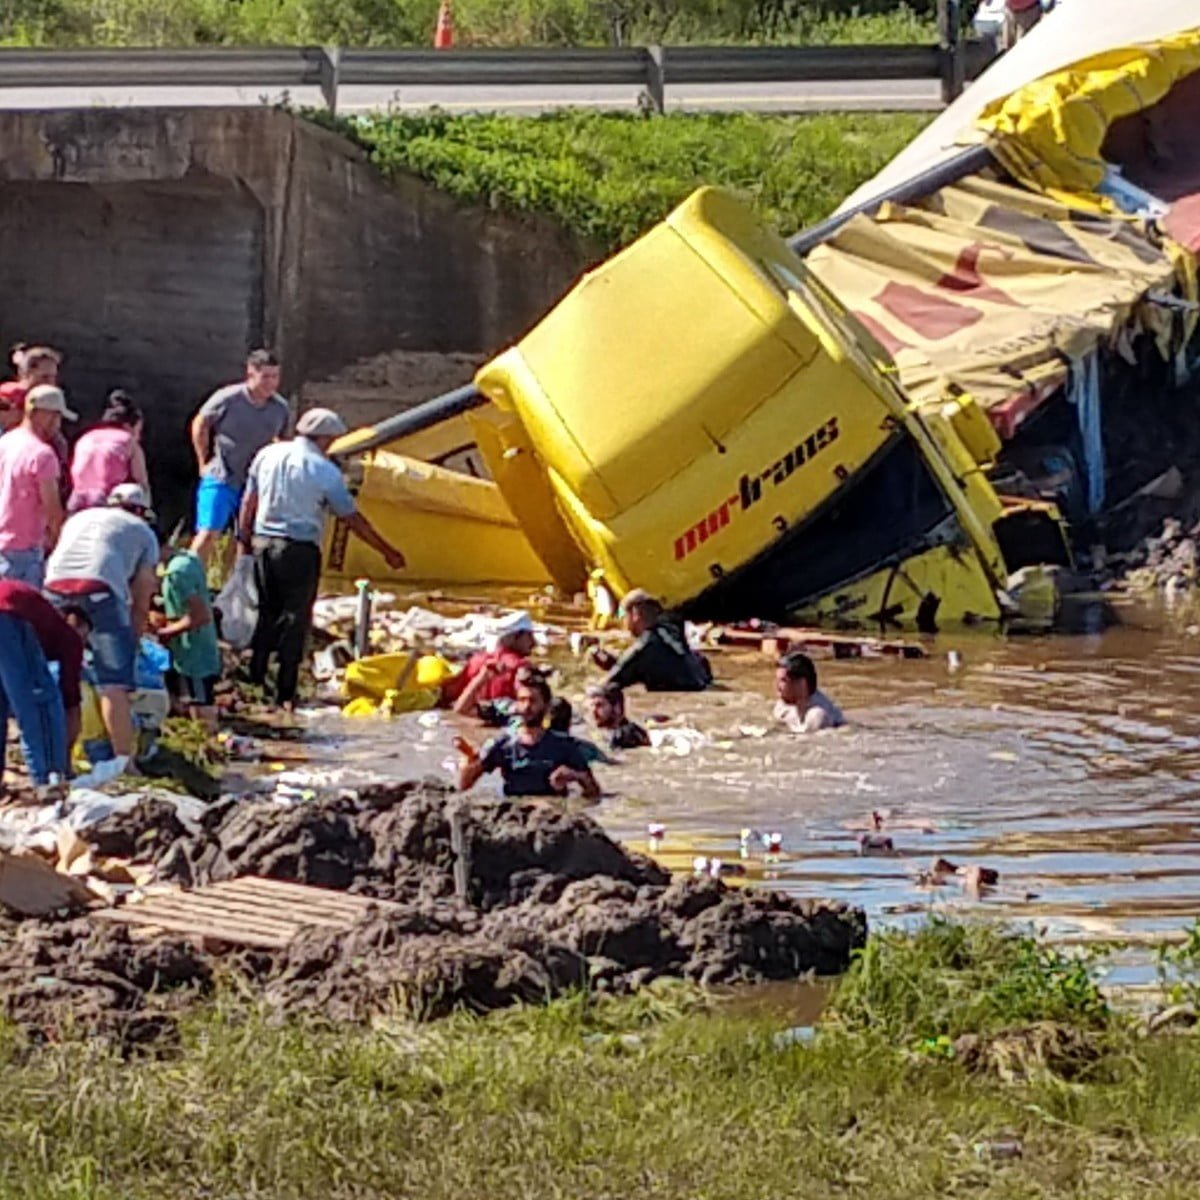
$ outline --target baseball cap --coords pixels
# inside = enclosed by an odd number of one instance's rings
[[[110,506],[117,506],[125,508],[136,508],[148,512],[151,507],[150,498],[145,488],[135,483],[123,483],[115,487],[109,492],[107,500]]]
[[[302,436],[317,437],[327,436],[336,437],[343,435],[348,431],[348,427],[340,416],[329,408],[312,408],[305,412],[297,421],[296,432]]]
[[[39,385],[30,390],[25,399],[26,412],[38,411],[55,412],[69,420],[78,420],[78,414],[67,406],[64,394],[60,388],[50,385]]]
[[[620,602],[622,610],[626,610],[637,605],[652,604],[656,603],[654,597],[646,590],[642,588],[635,588],[624,595]]]

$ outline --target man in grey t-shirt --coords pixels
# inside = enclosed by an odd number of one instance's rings
[[[151,601],[157,585],[158,538],[147,522],[149,499],[140,484],[121,484],[109,495],[109,507],[83,510],[67,519],[46,568],[46,590],[58,607],[85,615],[89,629],[79,631],[89,640],[102,713],[115,756],[130,758],[135,750],[130,694],[136,689],[136,658],[139,641],[146,626]]]
[[[277,393],[280,376],[279,360],[269,351],[260,348],[248,355],[245,381],[219,389],[202,405],[191,423],[191,436],[201,476],[197,491],[196,533],[191,549],[207,564],[218,537],[234,524],[250,464],[263,446],[286,435],[291,415],[287,401]]]

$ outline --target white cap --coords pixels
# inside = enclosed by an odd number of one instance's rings
[[[348,427],[340,416],[330,408],[310,408],[297,421],[296,432],[300,435],[309,437],[340,436],[348,432]]]
[[[78,420],[78,414],[67,406],[64,394],[60,388],[50,385],[40,385],[32,388],[25,397],[26,412],[39,411],[55,412],[69,420]]]
[[[150,498],[145,488],[135,483],[123,483],[113,488],[108,495],[108,505],[131,509],[136,508],[145,511],[149,511],[151,507]]]
[[[535,626],[527,611],[515,611],[497,620],[494,630],[496,637],[504,637],[524,633],[535,633]]]

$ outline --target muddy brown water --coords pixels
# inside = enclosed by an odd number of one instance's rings
[[[611,833],[638,849],[647,849],[647,824],[662,823],[666,835],[654,851],[670,868],[690,871],[697,855],[744,866],[747,879],[798,893],[840,899],[864,906],[874,926],[913,924],[933,913],[989,915],[1018,921],[1063,944],[1128,938],[1137,948],[1118,960],[1112,982],[1145,982],[1154,942],[1179,935],[1200,911],[1200,617],[1123,607],[1123,626],[1090,636],[1009,639],[983,634],[944,635],[930,641],[927,660],[819,661],[822,687],[844,708],[851,723],[845,730],[806,739],[770,729],[772,664],[755,653],[720,654],[713,660],[723,688],[700,696],[630,696],[638,720],[660,717],[667,745],[623,755],[619,765],[596,768],[606,795],[594,812]],[[454,722],[442,714],[421,714],[382,723],[319,717],[314,722],[316,760],[340,771],[397,777],[452,769]],[[958,881],[930,888],[919,875],[937,857],[999,870],[999,887],[982,897],[968,895]],[[862,857],[858,843],[877,810],[896,849],[891,857]],[[741,829],[783,834],[783,856],[768,861],[754,838],[749,858],[741,857]],[[948,652],[961,654],[962,667],[951,670]]]

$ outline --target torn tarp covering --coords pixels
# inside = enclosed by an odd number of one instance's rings
[[[1157,306],[1139,305],[1149,288],[1172,289],[1176,276],[1175,262],[1131,221],[1075,211],[1056,201],[979,176],[971,176],[930,196],[919,206],[884,205],[874,218],[855,216],[831,241],[812,251],[806,262],[895,361],[902,387],[916,403],[937,403],[961,388],[985,409],[1002,437],[1011,437],[1024,415],[1068,380],[1068,362],[1082,360],[1134,316],[1159,334],[1171,321]]]

